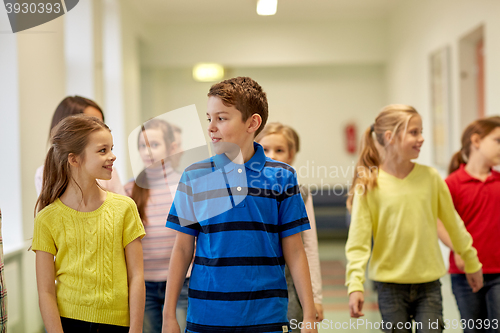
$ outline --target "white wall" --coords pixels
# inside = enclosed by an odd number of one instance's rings
[[[384,67],[380,65],[348,65],[342,66],[259,67],[233,68],[228,76],[250,76],[262,86],[268,97],[270,116],[269,121],[279,121],[294,127],[301,136],[301,151],[298,155],[295,164],[302,182],[312,184],[344,184],[352,179],[353,164],[357,156],[346,154],[344,139],[344,126],[351,121],[358,125],[358,136],[371,124],[378,111],[387,101],[386,95]],[[144,70],[143,81],[144,115],[146,119],[186,105],[195,104],[206,133],[206,96],[211,84],[195,82],[192,78],[191,68],[175,69],[166,69]],[[329,177],[338,170],[336,177]]]
[[[143,65],[150,67],[188,67],[200,62],[217,62],[230,67],[258,66],[323,65],[341,63],[380,63],[386,61],[387,51],[387,20],[377,19],[356,20],[339,20],[327,22],[255,23],[235,23],[170,25],[165,28],[150,28],[145,47],[142,53]]]
[[[499,18],[500,8],[500,2],[492,0],[419,0],[419,1],[402,1],[392,16],[390,26],[390,43],[391,47],[388,65],[388,86],[389,100],[393,102],[410,104],[416,107],[423,116],[425,134],[427,139],[427,143],[421,153],[421,161],[426,164],[432,164],[432,150],[430,137],[431,131],[429,60],[429,55],[437,49],[447,45],[451,46],[451,63],[453,140],[453,151],[459,150],[461,131],[459,109],[459,80],[458,43],[459,39],[483,23],[485,27],[486,114],[500,114],[500,99],[497,94],[500,89],[500,43],[500,22]]]

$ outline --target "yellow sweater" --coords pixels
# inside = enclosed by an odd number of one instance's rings
[[[354,198],[351,223],[346,248],[347,263],[346,274],[346,282],[348,293],[364,290],[365,270],[372,247],[372,236],[374,243],[369,268],[369,278],[376,281],[406,284],[413,284],[431,282],[447,274],[438,242],[437,229],[437,218],[442,221],[451,238],[455,251],[461,255],[465,262],[465,272],[470,273],[478,271],[482,266],[478,260],[476,251],[472,246],[472,239],[454,208],[453,202],[447,186],[435,169],[415,163],[414,168],[406,178],[400,180],[380,169],[378,177],[378,186],[364,195],[356,194]]]
[[[43,251],[55,255],[56,294],[60,316],[90,322],[124,326],[129,326],[128,284],[124,247],[135,239],[145,235],[144,227],[139,217],[136,206],[133,200],[125,196],[107,192],[106,200],[97,210],[90,212],[80,212],[67,207],[58,199],[36,215],[32,247],[33,251]]]

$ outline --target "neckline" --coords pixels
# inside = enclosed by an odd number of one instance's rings
[[[83,217],[91,217],[95,215],[99,215],[102,211],[108,204],[114,194],[112,192],[106,191],[106,197],[102,204],[96,209],[92,211],[88,212],[84,212],[76,210],[66,205],[58,198],[56,199],[55,203],[59,206],[65,211],[71,214],[75,215],[79,215]]]
[[[399,178],[387,172],[381,168],[379,168],[380,172],[385,174],[390,177],[396,179],[396,180],[401,182],[405,181],[411,177],[415,172],[419,165],[418,163],[414,163],[414,165],[411,171],[403,178]]]

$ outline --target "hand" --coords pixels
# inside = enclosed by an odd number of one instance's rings
[[[324,319],[323,309],[322,304],[318,303],[315,303],[316,315],[316,321],[319,322],[323,321]]]
[[[317,329],[315,324],[316,324],[314,320],[310,320],[306,318],[304,318],[303,321],[303,326],[301,330],[301,333],[317,333]]]
[[[483,276],[482,269],[481,269],[474,273],[466,274],[466,277],[468,282],[474,293],[478,292],[483,286]]]
[[[176,319],[177,318],[174,318],[170,320],[165,320],[164,318],[162,329],[162,333],[180,333],[180,327]]]
[[[465,268],[465,264],[461,256],[454,252],[454,259],[456,266],[460,271],[464,272]]]
[[[353,291],[349,296],[349,300],[350,316],[354,318],[358,318],[365,315],[361,312],[363,307],[364,301],[364,296],[363,292],[359,291]]]

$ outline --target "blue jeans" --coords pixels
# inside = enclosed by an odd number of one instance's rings
[[[146,289],[146,297],[144,318],[143,325],[143,333],[161,333],[163,317],[163,308],[165,300],[166,282],[153,282],[145,281]],[[186,278],[182,287],[177,306],[176,315],[182,333],[184,330],[186,325],[187,305],[187,301],[189,278]]]
[[[483,288],[476,293],[473,293],[471,288],[468,283],[465,274],[451,274],[452,287],[462,319],[466,320],[466,323],[471,325],[464,325],[464,333],[483,332],[500,332],[500,274],[483,274],[484,283]]]
[[[383,321],[382,330],[387,333],[390,332],[412,332],[412,327],[415,327],[417,333],[438,332],[442,332],[443,328],[442,306],[441,285],[440,280],[431,282],[418,284],[402,284],[379,282],[375,282],[378,294],[378,302]]]
[[[129,327],[120,326],[94,323],[73,319],[61,317],[61,321],[64,332],[73,333],[125,333],[129,333]]]

